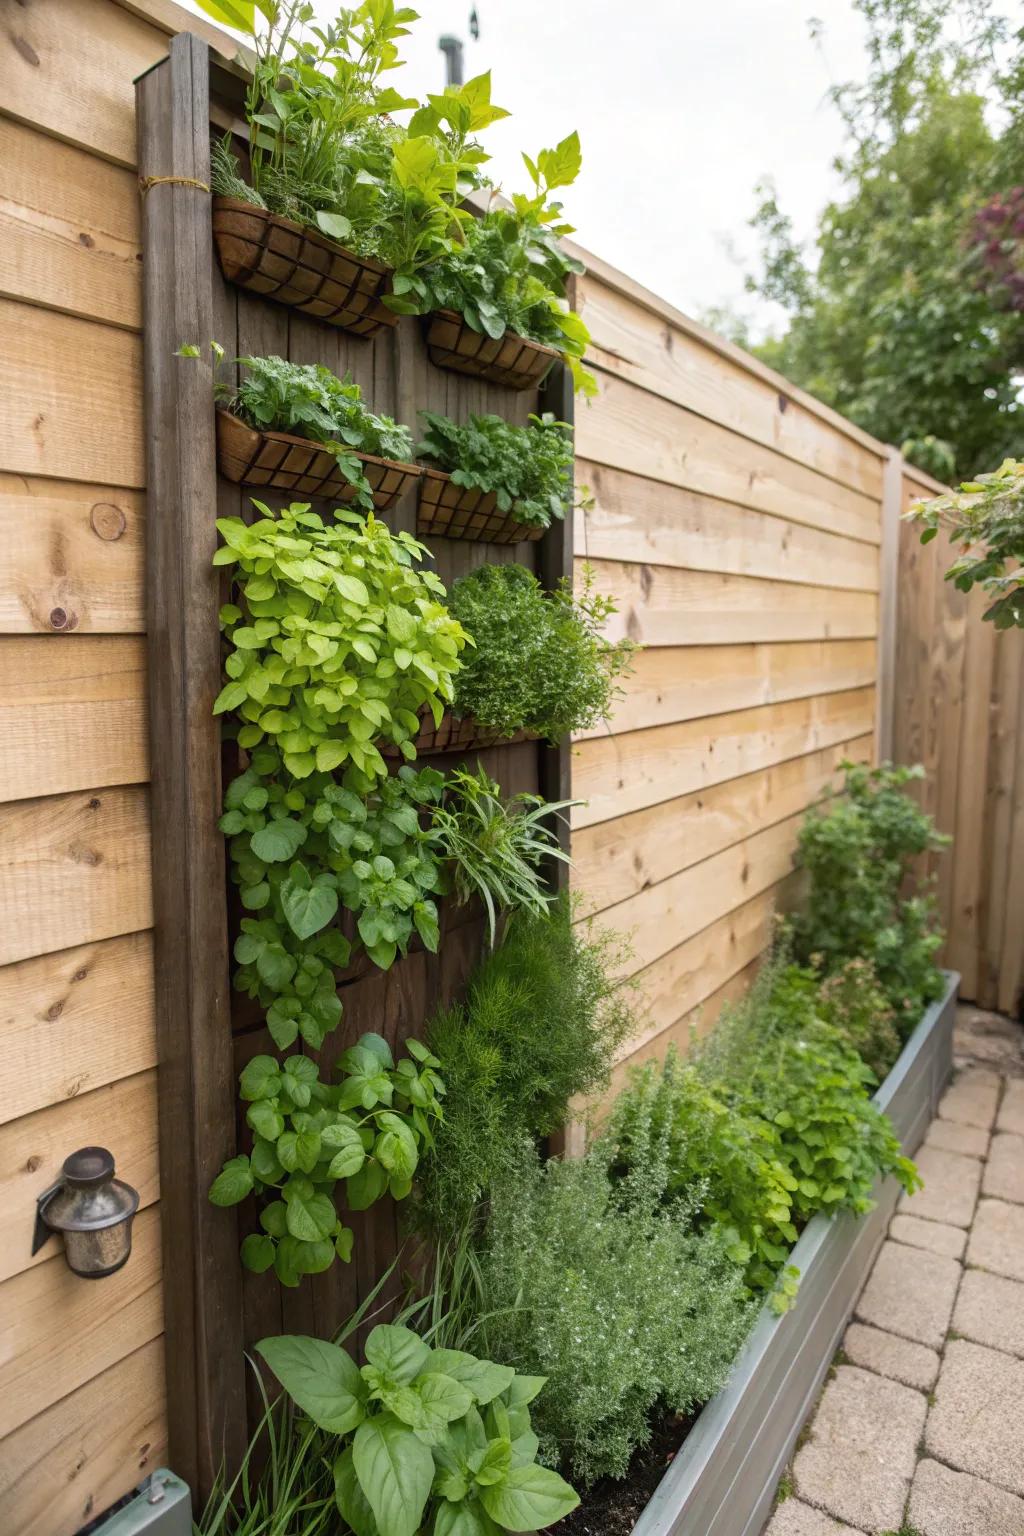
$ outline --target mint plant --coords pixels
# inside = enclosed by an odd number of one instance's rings
[[[366,793],[388,770],[376,743],[381,737],[397,744],[407,759],[414,758],[420,707],[428,706],[437,722],[454,696],[454,678],[468,637],[444,606],[445,588],[435,573],[416,569],[426,552],[408,533],[393,533],[375,518],[340,509],[331,527],[306,504],[296,503],[273,515],[263,502],[252,502],[263,516],[250,526],[239,517],[217,520],[224,543],[214,556],[215,565],[232,567],[237,601],[221,608],[220,621],[230,646],[224,667],[229,679],[215,702],[214,713],[233,712],[240,717],[239,745],[247,750],[265,742],[279,749],[285,770],[296,779],[343,768],[346,787]]]
[[[407,1327],[384,1324],[370,1331],[361,1370],[342,1346],[296,1335],[264,1339],[256,1348],[303,1413],[335,1441],[333,1472],[338,1510],[355,1536],[413,1536],[428,1529],[436,1536],[492,1536],[503,1531],[534,1532],[560,1520],[580,1503],[577,1494],[557,1473],[536,1463],[538,1440],[531,1427],[529,1405],[544,1386],[544,1377],[521,1376],[513,1369],[458,1350],[435,1349]]]
[[[270,1201],[260,1211],[261,1234],[247,1236],[240,1252],[245,1266],[259,1274],[272,1267],[283,1285],[298,1286],[303,1275],[323,1272],[338,1258],[350,1260],[354,1233],[340,1221],[335,1202],[335,1186],[344,1180],[346,1206],[363,1211],[387,1193],[399,1201],[409,1194],[422,1149],[432,1146],[432,1123],[442,1118],[440,1100],[445,1092],[437,1058],[416,1040],[406,1042],[410,1055],[395,1062],[387,1042],[377,1034],[366,1034],[339,1059],[339,1084],[323,1084],[316,1064],[301,1054],[280,1061],[268,1055],[255,1056],[240,1073],[240,1094],[248,1106],[246,1122],[253,1134],[253,1150],[228,1161],[210,1188],[209,1199],[218,1206],[235,1205],[252,1193]]]
[[[418,457],[428,459],[450,475],[457,486],[494,494],[498,510],[508,513],[525,526],[548,527],[554,519],[563,519],[572,494],[574,461],[571,428],[549,413],[529,416],[530,427],[516,426],[495,415],[471,415],[467,425],[459,425],[446,417],[427,411],[419,412],[428,429],[416,450]]]

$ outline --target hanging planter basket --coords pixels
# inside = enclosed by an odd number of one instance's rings
[[[395,327],[398,317],[379,302],[392,277],[390,269],[369,258],[355,255],[321,232],[238,199],[214,195],[212,214],[214,241],[223,275],[229,282],[356,335],[369,338],[385,327]]]
[[[497,508],[495,495],[455,485],[449,474],[430,468],[424,468],[420,482],[417,521],[417,535],[508,545],[541,539],[546,530],[543,526],[518,523],[511,513],[502,512]]]
[[[340,472],[334,454],[318,443],[289,434],[252,428],[228,411],[218,408],[216,413],[218,469],[230,482],[271,489],[290,495],[350,503],[356,490]],[[420,478],[422,471],[417,465],[356,453],[372,490],[375,510],[384,511],[390,509],[402,494]]]
[[[496,731],[484,729],[473,717],[457,718],[450,709],[444,712],[440,724],[435,726],[429,707],[420,711],[421,728],[412,742],[419,756],[444,753],[466,753],[484,750],[491,747],[513,745],[537,739],[533,733],[523,730],[510,737],[502,737]],[[386,759],[396,759],[402,756],[399,748],[391,742],[381,742],[377,745]]]
[[[537,388],[553,364],[561,355],[556,349],[509,332],[497,340],[472,329],[462,315],[450,310],[439,310],[424,317],[425,338],[430,359],[436,367],[488,380],[519,391]]]

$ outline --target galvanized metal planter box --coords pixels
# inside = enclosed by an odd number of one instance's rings
[[[632,1536],[757,1536],[770,1511],[777,1483],[822,1383],[885,1231],[900,1191],[891,1178],[876,1191],[877,1205],[865,1218],[817,1216],[803,1232],[791,1256],[802,1276],[796,1304],[783,1318],[776,1318],[766,1306],[724,1390],[705,1408],[636,1525]],[[915,1152],[935,1111],[952,1065],[952,1033],[959,976],[947,972],[945,995],[929,1008],[874,1099],[891,1116],[906,1154]]]

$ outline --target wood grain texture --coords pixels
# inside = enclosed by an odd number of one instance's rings
[[[4,368],[0,374],[0,471],[138,488],[145,484],[141,401],[136,390],[141,373],[141,339],[126,331],[0,298],[0,332],[4,337]]]
[[[0,1458],[0,1507],[9,1530],[23,1536],[72,1536],[167,1460],[164,1370],[162,1340],[154,1339],[13,1431],[4,1441]]]
[[[139,247],[139,194],[136,176],[9,119],[0,119],[0,295],[129,329],[141,326],[141,255]]]
[[[644,563],[872,592],[879,587],[879,558],[875,546],[789,521],[785,516],[754,511],[654,479],[582,460],[577,465],[576,478],[593,500],[576,509],[576,552],[584,558]]]
[[[0,758],[0,802],[70,790],[144,781],[149,777],[144,646],[140,637],[56,636],[0,637],[0,736],[5,746]]]
[[[579,743],[574,762],[574,794],[587,803],[573,813],[573,826],[577,829],[636,811],[840,742],[851,741],[874,729],[874,688],[865,688],[715,716],[709,721],[696,720]]]
[[[591,560],[596,590],[614,600],[618,610],[605,628],[609,638],[629,638],[647,647],[829,639],[875,638],[878,625],[878,606],[875,594],[827,589],[746,577],[654,566]]]
[[[144,931],[37,957],[0,968],[0,1124],[70,1100],[156,1065],[152,936]]]
[[[74,634],[104,632],[139,633],[145,628],[143,577],[145,504],[143,492],[114,487],[0,473],[0,538],[6,556],[0,567],[0,633]]]
[[[599,405],[580,413],[576,448],[582,458],[762,511],[777,514],[796,522],[876,544],[880,543],[879,503],[722,427],[611,374],[599,374]]]
[[[25,1242],[9,1242],[0,1249],[0,1280],[49,1263],[63,1245],[56,1236],[32,1257],[28,1237],[33,1228],[36,1196],[56,1181],[65,1158],[80,1147],[102,1145],[114,1154],[118,1175],[139,1190],[142,1206],[152,1205],[159,1193],[156,1074],[152,1068],[135,1076],[83,1094],[0,1126],[0,1200],[13,1232],[26,1234]]]
[[[151,927],[152,907],[148,794],[145,788],[134,786],[19,801],[0,807],[0,838],[5,854],[0,866],[0,965]]]
[[[576,884],[592,907],[600,910],[653,885],[768,826],[812,807],[826,792],[841,783],[840,763],[845,759],[869,761],[874,738],[869,734],[673,799],[621,818],[589,826],[576,833],[574,858]]]
[[[745,356],[734,359],[707,345],[692,331],[644,308],[593,274],[580,280],[580,300],[592,338],[594,359],[602,368],[701,415],[875,499],[881,499],[881,454],[835,428],[796,398],[793,389],[782,377],[764,378],[754,360]]]
[[[4,1436],[46,1410],[162,1333],[161,1276],[158,1209],[151,1207],[139,1213],[134,1223],[132,1255],[125,1267],[103,1280],[102,1305],[98,1305],[95,1282],[73,1275],[61,1254],[0,1284],[0,1436]],[[40,1318],[59,1319],[59,1326],[40,1327]]]
[[[659,647],[642,650],[634,657],[632,671],[622,682],[623,697],[615,701],[609,719],[579,734],[577,740],[611,735],[816,695],[873,685],[876,677],[876,643],[872,640],[843,641],[757,642],[738,645]]]

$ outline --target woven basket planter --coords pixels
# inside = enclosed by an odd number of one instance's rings
[[[384,326],[393,327],[399,318],[379,302],[390,280],[390,269],[371,259],[355,255],[319,231],[237,199],[214,196],[212,214],[214,242],[223,274],[231,283],[357,335],[370,338]]]
[[[219,471],[233,483],[273,489],[291,495],[351,503],[356,489],[340,474],[334,454],[316,442],[279,432],[254,429],[226,410],[217,409],[217,451]],[[387,511],[422,474],[419,466],[357,453],[373,494],[374,508],[379,511]]]
[[[503,737],[493,730],[486,730],[472,717],[457,719],[449,709],[444,712],[439,726],[435,727],[433,717],[428,707],[420,713],[421,725],[413,743],[419,756],[443,753],[465,753],[484,750],[491,747],[512,745],[538,739],[531,733],[524,730],[511,737]],[[379,748],[384,758],[395,759],[402,756],[399,748],[391,742],[378,742]]]
[[[545,527],[518,523],[511,514],[498,511],[494,494],[455,485],[447,473],[424,467],[420,483],[416,533],[421,537],[429,536],[507,545],[540,539],[546,531]]]
[[[430,360],[437,367],[484,379],[521,391],[538,387],[553,364],[561,356],[556,349],[509,332],[497,340],[473,330],[459,313],[441,309],[424,317],[425,337]]]

